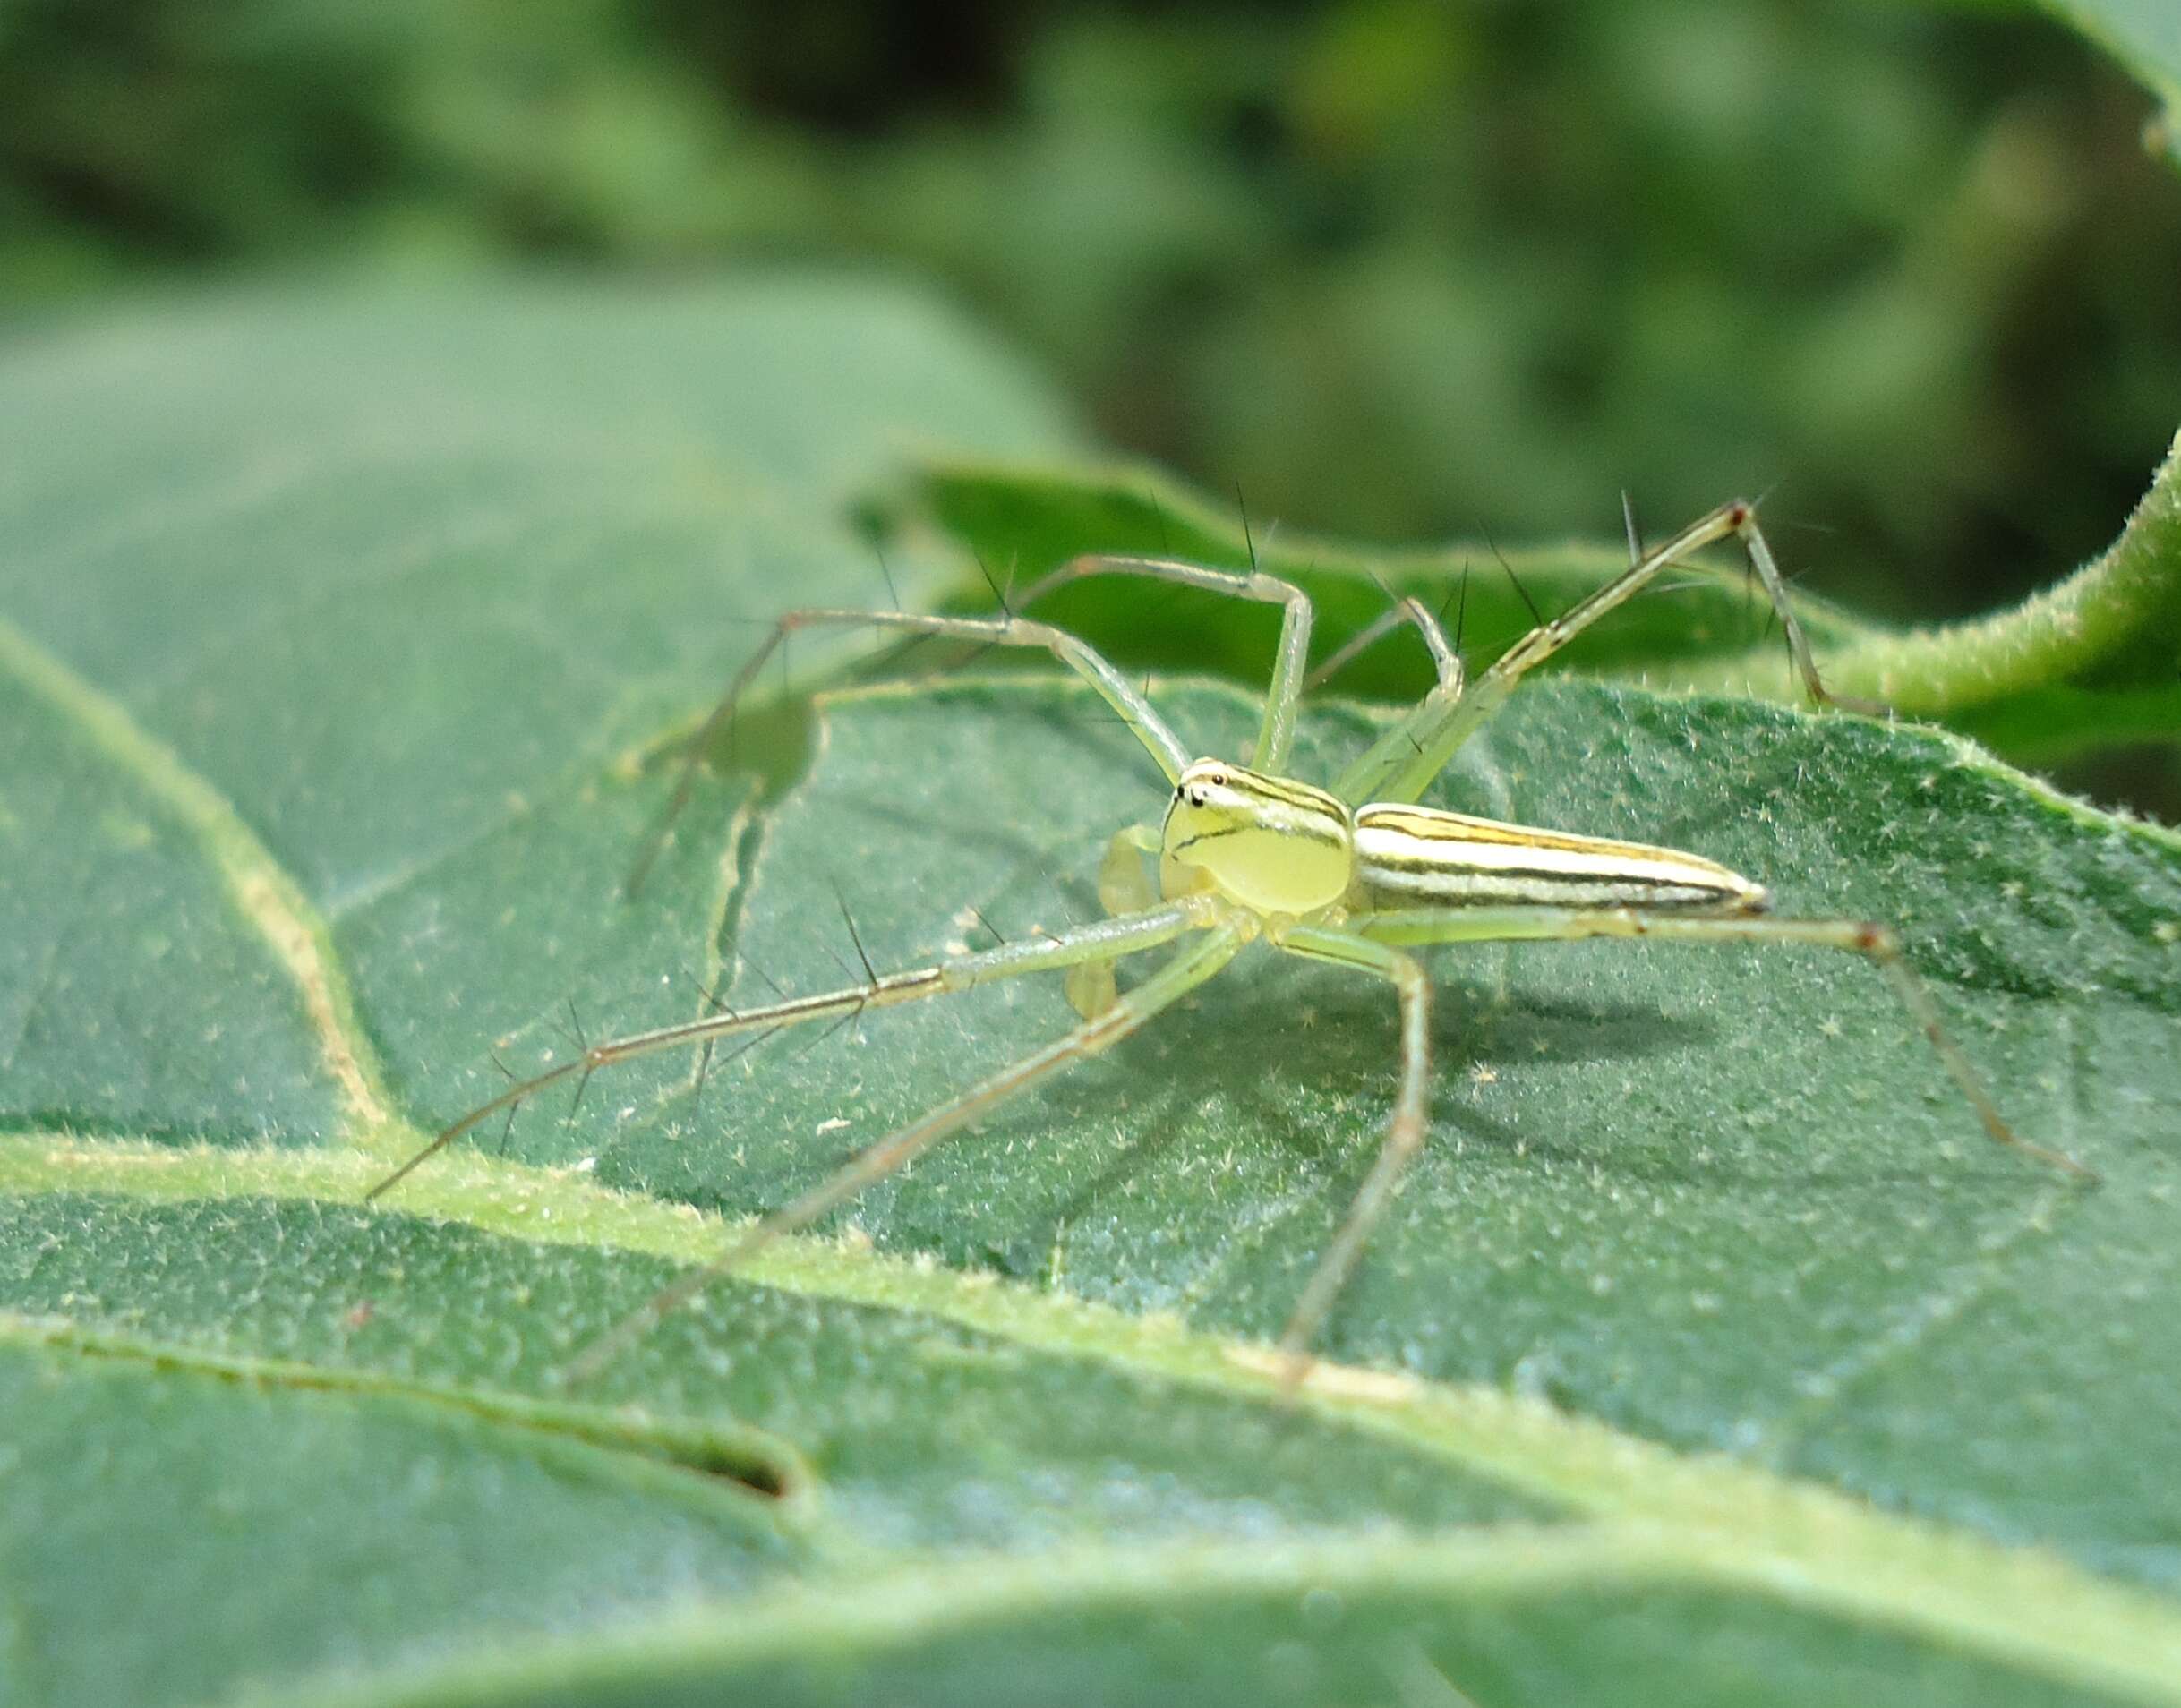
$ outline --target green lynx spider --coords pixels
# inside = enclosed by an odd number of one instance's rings
[[[375,1200],[458,1137],[558,1081],[642,1055],[952,994],[1025,973],[1065,969],[1076,1028],[868,1149],[805,1194],[757,1220],[712,1262],[693,1268],[580,1353],[565,1376],[586,1379],[654,1323],[775,1238],[809,1225],[1053,1072],[1113,1046],[1258,943],[1389,982],[1398,998],[1399,1086],[1377,1158],[1296,1302],[1279,1345],[1290,1383],[1308,1371],[1308,1348],[1427,1133],[1430,983],[1407,945],[1628,936],[1835,948],[1866,956],[1882,971],[1994,1140],[2054,1167],[2087,1177],[2079,1162],[2023,1139],[2006,1123],[1885,925],[1843,918],[1775,918],[1764,887],[1698,855],[1475,818],[1413,805],[1458,747],[1502,705],[1522,676],[1674,563],[1707,546],[1737,538],[1777,611],[1795,669],[1814,699],[1828,698],[1749,503],[1733,500],[1646,552],[1631,539],[1631,566],[1559,617],[1540,623],[1472,682],[1433,612],[1403,598],[1359,642],[1412,623],[1432,654],[1437,684],[1324,790],[1287,776],[1313,621],[1307,595],[1279,577],[1156,559],[1087,556],[1055,568],[1018,602],[1022,610],[1061,584],[1097,574],[1143,576],[1283,607],[1283,623],[1261,725],[1248,765],[1193,756],[1143,693],[1080,638],[1011,611],[986,618],[825,609],[786,613],[736,678],[690,747],[666,821],[687,801],[697,756],[732,717],[743,692],[788,633],[808,627],[858,627],[1048,650],[1087,680],[1141,741],[1171,784],[1159,826],[1132,825],[1115,835],[1099,872],[1099,897],[1112,917],[1073,930],[755,1009],[731,1010],[596,1044],[461,1116],[366,1194]],[[1112,977],[1118,960],[1187,938],[1185,947],[1123,995]]]

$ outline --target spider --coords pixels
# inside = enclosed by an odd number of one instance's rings
[[[731,1010],[597,1043],[458,1117],[365,1195],[374,1200],[461,1135],[558,1081],[640,1055],[964,992],[1005,978],[1062,969],[1077,1026],[864,1150],[808,1191],[757,1220],[711,1261],[690,1268],[579,1353],[563,1376],[586,1380],[660,1319],[779,1236],[804,1228],[1043,1079],[1125,1038],[1255,945],[1341,967],[1392,986],[1399,1012],[1399,1082],[1376,1158],[1296,1301],[1278,1345],[1289,1388],[1304,1377],[1316,1335],[1427,1135],[1432,986],[1410,947],[1452,943],[1625,937],[1834,948],[1866,957],[1886,978],[1993,1140],[2051,1167],[2091,1179],[2083,1164],[2016,1134],[1996,1106],[1886,926],[1869,920],[1775,917],[1763,884],[1694,853],[1480,818],[1414,804],[1458,750],[1505,703],[1523,676],[1677,562],[1710,545],[1738,540],[1778,615],[1794,667],[1814,701],[1831,701],[1749,501],[1723,504],[1651,551],[1632,542],[1629,567],[1558,617],[1541,621],[1472,681],[1436,615],[1414,598],[1400,598],[1317,674],[1396,627],[1413,624],[1431,655],[1437,680],[1423,698],[1324,787],[1287,774],[1307,670],[1313,609],[1303,591],[1278,576],[1155,558],[1088,555],[1059,566],[1024,593],[1022,610],[1065,583],[1103,574],[1142,576],[1279,606],[1284,615],[1259,730],[1246,763],[1194,756],[1140,689],[1082,638],[1012,611],[989,617],[800,608],[781,616],[692,740],[660,833],[690,797],[699,756],[731,721],[747,687],[789,634],[807,628],[863,628],[1048,651],[1102,696],[1159,768],[1167,785],[1159,817],[1116,832],[1099,871],[1104,920],[763,1007]],[[1173,952],[1124,994],[1113,976],[1119,961],[1165,947]]]

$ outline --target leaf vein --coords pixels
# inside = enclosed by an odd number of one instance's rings
[[[4,670],[77,727],[96,748],[170,810],[196,841],[246,919],[263,937],[296,988],[319,1047],[321,1063],[338,1087],[349,1121],[360,1129],[381,1126],[391,1119],[384,1077],[336,963],[329,934],[293,877],[282,867],[227,799],[174,751],[137,723],[122,705],[79,676],[13,624],[0,619],[0,670]]]

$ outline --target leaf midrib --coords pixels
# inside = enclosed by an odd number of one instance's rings
[[[123,706],[49,653],[13,624],[0,617],[0,669],[52,708],[124,773],[174,815],[201,852],[208,868],[226,888],[242,918],[262,940],[292,983],[316,1042],[321,1066],[338,1089],[346,1121],[352,1129],[374,1130],[392,1121],[394,1107],[384,1071],[364,1031],[326,925],[297,884],[218,789],[133,720]]]

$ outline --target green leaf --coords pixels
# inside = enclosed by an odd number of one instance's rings
[[[1677,1701],[2176,1701],[2181,1660],[2171,1437],[2177,1287],[2170,1132],[2181,848],[2049,796],[1947,736],[1566,681],[1531,687],[1457,762],[1441,798],[1502,816],[1686,844],[1774,883],[1786,909],[1897,918],[1967,1049],[2021,1125],[2097,1163],[2108,1184],[2084,1193],[1992,1148],[1865,965],[1805,952],[1539,945],[1439,956],[1433,1141],[1325,1337],[1334,1364],[1287,1406],[1262,1351],[1369,1159],[1391,1081],[1390,1005],[1379,988],[1256,953],[1142,1038],[1028,1098],[669,1321],[584,1392],[553,1385],[569,1354],[759,1208],[1072,1017],[1049,978],[860,1020],[822,1045],[633,1066],[451,1150],[371,1207],[359,1194],[436,1123],[589,1035],[751,997],[860,976],[834,884],[866,951],[889,965],[1085,917],[1105,833],[1160,807],[1162,782],[1093,698],[1040,673],[860,690],[744,734],[745,773],[709,778],[639,899],[618,884],[669,783],[640,757],[701,713],[768,612],[798,599],[883,599],[865,538],[882,513],[905,601],[964,585],[953,536],[923,525],[912,467],[1066,454],[1068,431],[1033,386],[914,297],[786,278],[706,291],[244,297],[49,334],[0,351],[0,1378],[8,1415],[0,1536],[0,1690],[35,1702],[1166,1699],[1623,1701],[1630,1677],[1672,1678]],[[1229,687],[1162,683],[1160,701],[1210,751],[1238,744],[1251,707]],[[1298,767],[1319,776],[1383,714],[1330,705],[1311,719]],[[839,674],[845,648],[796,655],[797,683]]]
[[[1469,811],[1691,847],[1773,882],[1783,913],[1897,919],[2003,1104],[2026,1129],[2084,1155],[2112,1183],[2087,1196],[1990,1147],[1871,969],[1846,956],[1597,944],[1441,952],[1435,1138],[1328,1336],[1339,1357],[1438,1378],[1526,1387],[1652,1436],[1849,1482],[2161,1580],[2181,1507],[2131,1431],[2110,1430],[2114,1344],[2148,1373],[2171,1354],[2172,1210],[2154,1194],[2177,1082],[2160,1058],[2181,1001],[2181,852],[2170,838],[2064,807],[1943,738],[1727,702],[1680,702],[1568,685],[1532,689],[1460,756],[1435,798]],[[860,1201],[854,1218],[878,1243],[1259,1339],[1275,1334],[1369,1159],[1392,1085],[1391,997],[1381,987],[1265,955],[1247,960],[1112,1062],[1085,1067]],[[1039,687],[880,694],[833,706],[812,773],[745,847],[738,954],[795,989],[839,984],[854,954],[834,895],[850,896],[860,946],[883,968],[924,965],[957,944],[1097,917],[1088,881],[1107,833],[1162,805],[1155,771],[1092,698]],[[783,1201],[862,1144],[1048,1038],[1070,1020],[1056,989],[1026,984],[861,1020],[826,1050],[752,1053],[697,1100],[686,1076],[647,1110],[517,1123],[509,1153],[548,1167],[579,1158],[601,1183],[742,1213]],[[1208,753],[1245,746],[1250,708],[1223,693],[1175,690],[1162,699]],[[1366,727],[1330,713],[1312,722],[1298,769],[1323,777]],[[761,1003],[768,986],[747,972],[726,1000]],[[904,755],[946,755],[904,788]],[[452,1105],[492,1092],[475,1072]]]

